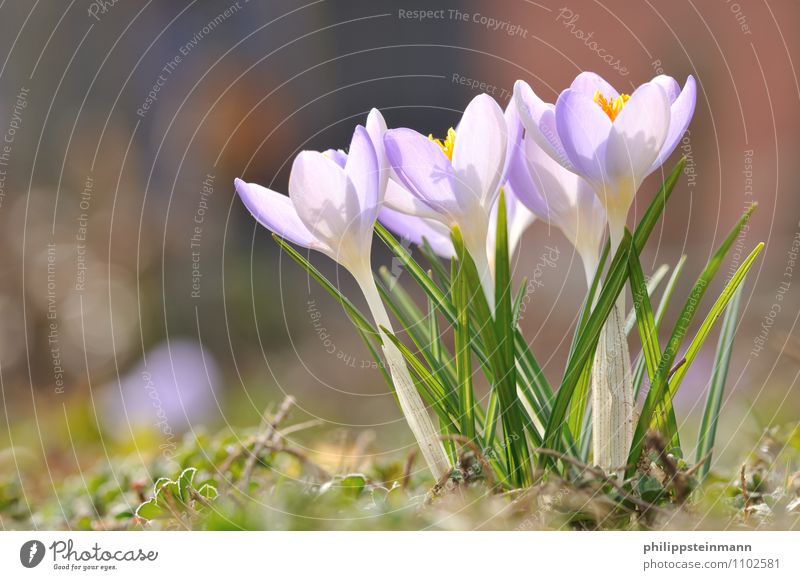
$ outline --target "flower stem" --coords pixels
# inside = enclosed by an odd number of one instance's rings
[[[439,481],[449,473],[451,468],[438,432],[434,427],[423,401],[415,387],[402,354],[392,341],[381,331],[384,355],[394,384],[396,394],[402,411],[426,462],[435,479]],[[381,299],[371,271],[367,270],[360,275],[355,276],[366,299],[372,315],[377,325],[393,332],[388,314]]]
[[[601,332],[595,356],[592,374],[593,442],[594,463],[609,473],[624,470],[633,437],[634,419],[634,395],[629,352],[625,330],[625,296],[621,293]],[[624,224],[618,228],[612,223],[610,229],[612,254],[618,248],[624,231]]]

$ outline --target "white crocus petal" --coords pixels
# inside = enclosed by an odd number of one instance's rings
[[[659,168],[675,149],[686,131],[693,116],[696,104],[696,80],[690,75],[687,80],[683,89],[677,97],[671,101],[670,110],[670,125],[668,133],[661,151],[651,167],[650,172],[654,171]]]
[[[541,217],[559,229],[576,249],[582,260],[587,279],[590,283],[595,272],[599,256],[599,248],[605,231],[606,215],[602,205],[589,182],[562,167],[530,139],[526,139],[525,158],[533,187],[540,192],[545,206],[545,212]]]
[[[513,95],[504,112],[504,117],[507,129],[507,143],[504,167],[502,173],[502,183],[507,183],[509,173],[513,162],[520,149],[523,145],[524,127],[520,118],[518,107]]]
[[[334,259],[349,269],[358,266],[362,260],[359,255],[365,251],[359,245],[359,234],[361,229],[360,204],[354,188],[348,181],[344,169],[323,154],[313,151],[303,151],[295,158],[289,180],[289,194],[299,217],[311,233],[330,247],[334,254]]]
[[[366,123],[366,128],[375,150],[379,163],[381,172],[380,191],[385,191],[390,174],[390,170],[386,158],[383,140],[383,135],[387,130],[387,126],[384,118],[378,109],[373,108],[368,115]]]
[[[575,174],[565,170],[536,145],[529,142],[526,151],[526,159],[529,165],[529,173],[545,201],[547,209],[546,219],[564,231],[573,242],[577,237],[578,214],[584,213],[599,217],[591,229],[595,231],[603,231],[605,224],[605,216],[591,186],[587,181]],[[599,213],[594,209],[599,207]]]
[[[383,205],[398,212],[429,219],[440,220],[442,215],[437,212],[426,203],[414,195],[391,177],[387,182]]]
[[[345,166],[347,159],[347,153],[346,153],[340,149],[328,149],[323,152],[324,155],[328,157],[341,167]]]
[[[234,183],[237,192],[249,211],[261,225],[289,241],[303,247],[320,251],[329,255],[333,254],[330,247],[316,238],[299,218],[292,202],[288,197],[254,183],[249,183],[237,178]]]
[[[583,93],[593,98],[597,90],[607,98],[614,99],[619,96],[618,91],[609,83],[598,74],[588,71],[584,71],[577,75],[571,84],[570,89]]]
[[[568,170],[575,170],[564,149],[563,143],[559,137],[556,125],[555,106],[540,99],[526,82],[519,80],[514,84],[514,100],[517,106],[519,115],[527,134],[554,159]]]
[[[670,104],[675,101],[675,100],[681,92],[680,87],[676,80],[669,76],[661,74],[653,78],[650,82],[659,85],[664,91]]]
[[[518,246],[524,233],[536,220],[536,216],[521,203],[510,193],[508,197],[509,202],[508,215],[508,227],[509,255],[513,254]]]
[[[379,221],[388,229],[400,238],[401,244],[407,247],[408,243],[423,246],[426,241],[437,255],[448,260],[455,255],[450,235],[450,231],[438,221],[426,219],[403,213],[384,207],[379,214]]]
[[[474,98],[467,107],[458,126],[452,159],[459,191],[462,196],[473,196],[479,200],[479,204],[488,211],[498,190],[504,167],[508,142],[506,122],[502,110],[493,98],[484,93]]]
[[[593,100],[591,96],[568,88],[560,94],[556,104],[556,125],[566,153],[577,172],[595,184],[602,184],[606,178],[606,147],[612,125],[611,120]]]
[[[598,193],[605,205],[611,221],[612,236],[620,235],[619,231],[612,231],[623,225],[635,193],[644,178],[649,174],[651,166],[658,156],[665,141],[669,127],[670,109],[666,94],[659,84],[647,83],[637,88],[616,119],[608,139],[606,151],[606,164],[609,182]]]
[[[373,145],[365,128],[358,126],[354,132],[344,169],[347,179],[348,187],[352,187],[356,194],[359,204],[359,215],[361,230],[364,234],[371,237],[373,226],[377,217],[380,206],[382,192],[380,188],[380,169],[378,159]]]
[[[569,194],[564,199],[570,199],[573,204],[557,211],[556,223],[581,256],[594,256],[595,262],[604,233],[606,222],[606,214],[589,183],[576,176],[564,185]]]
[[[598,266],[601,243],[604,237],[606,218],[605,210],[588,183],[584,181],[583,186],[579,191],[579,201],[576,207],[576,212],[572,214],[572,223],[561,231],[569,231],[568,238],[576,249],[582,260],[587,281],[587,287],[591,285]]]

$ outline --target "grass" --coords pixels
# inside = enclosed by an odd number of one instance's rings
[[[530,486],[504,490],[479,448],[463,438],[453,438],[458,454],[458,468],[445,486],[435,486],[411,456],[365,465],[359,473],[336,472],[307,450],[315,445],[298,445],[296,436],[307,425],[293,421],[290,399],[257,426],[236,432],[226,429],[214,434],[187,435],[178,446],[170,462],[154,448],[150,455],[138,453],[117,454],[85,471],[55,476],[56,489],[25,489],[17,478],[5,476],[0,487],[0,529],[113,529],[117,530],[182,529],[213,530],[263,529],[282,530],[483,529],[514,530],[557,529],[800,529],[800,478],[795,470],[800,466],[800,427],[766,429],[754,453],[726,472],[711,469],[701,486],[699,468],[666,454],[664,439],[648,437],[645,448],[655,467],[652,473],[639,479],[631,490],[577,459],[546,450],[569,465],[562,476],[536,469]]]

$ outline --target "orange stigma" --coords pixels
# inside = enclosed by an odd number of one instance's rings
[[[602,94],[599,90],[595,90],[593,99],[607,115],[610,119],[613,122],[622,110],[625,104],[630,99],[630,95],[626,94],[622,94],[614,99],[609,99]]]

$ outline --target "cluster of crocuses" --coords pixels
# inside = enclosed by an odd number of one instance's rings
[[[620,244],[634,195],[645,178],[660,167],[678,145],[693,115],[696,99],[696,81],[690,76],[682,89],[672,77],[658,76],[629,94],[621,94],[597,74],[583,71],[553,104],[543,101],[525,81],[517,81],[512,99],[504,111],[489,95],[479,94],[468,104],[457,127],[440,140],[408,128],[389,129],[379,110],[370,111],[365,126],[356,127],[348,150],[302,151],[294,161],[289,182],[289,196],[237,179],[235,187],[248,209],[263,226],[297,245],[323,252],[350,271],[361,286],[376,324],[391,331],[391,324],[377,289],[370,265],[371,243],[376,220],[412,243],[427,242],[440,257],[451,258],[455,253],[449,232],[456,225],[479,272],[489,304],[493,303],[495,216],[497,200],[505,198],[511,251],[536,218],[562,230],[582,259],[588,282],[594,278],[607,225],[612,251]],[[624,296],[607,321],[596,351],[592,385],[594,463],[610,471],[624,467],[633,432],[634,402],[629,356],[624,331]],[[390,340],[383,340],[384,355],[403,411],[434,476],[440,479],[450,471],[449,461],[398,349]]]

